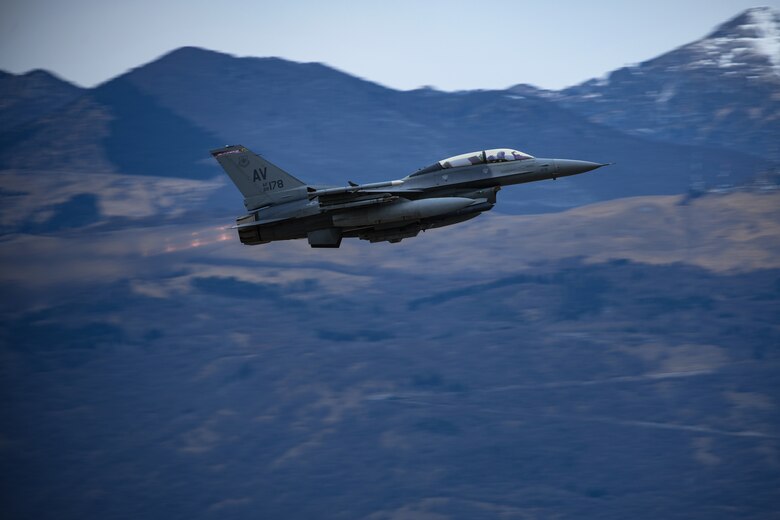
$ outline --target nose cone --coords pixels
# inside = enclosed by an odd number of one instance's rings
[[[577,160],[559,159],[555,159],[556,172],[558,176],[569,176],[584,173],[606,165],[604,164]]]

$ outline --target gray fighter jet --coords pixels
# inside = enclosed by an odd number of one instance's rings
[[[436,162],[401,179],[360,185],[352,182],[343,187],[319,187],[308,185],[240,145],[232,145],[210,151],[212,155],[224,169],[242,193],[248,214],[238,218],[236,226],[241,242],[248,245],[264,244],[272,241],[307,238],[311,247],[338,248],[343,237],[355,237],[372,242],[388,241],[394,243],[417,235],[421,231],[467,221],[494,207],[497,192],[504,186],[579,174],[601,167],[605,164],[576,160],[536,158],[513,149],[493,149],[462,154]]]

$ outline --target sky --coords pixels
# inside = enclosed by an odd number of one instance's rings
[[[197,46],[241,56],[275,56],[302,62],[322,62],[353,75],[404,91],[426,85],[449,91],[469,89],[502,89],[522,82],[549,89],[565,88],[624,66],[646,60],[701,37],[746,8],[765,4],[780,10],[780,0],[747,1],[733,0],[573,0],[547,1],[474,0],[312,1],[290,0],[277,2],[240,0],[231,2],[143,0],[127,1],[105,0],[3,0],[0,6],[0,69],[19,74],[40,67],[78,85],[91,87],[182,46]]]

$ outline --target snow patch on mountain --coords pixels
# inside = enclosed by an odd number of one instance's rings
[[[758,8],[750,11],[749,16],[752,20],[757,36],[752,42],[755,48],[761,53],[768,57],[773,64],[776,72],[780,74],[780,15],[769,8]]]
[[[751,73],[760,73],[780,76],[780,13],[768,7],[758,7],[746,11],[736,18],[723,25],[706,38],[692,44],[687,49],[697,55],[697,59],[689,64],[689,68],[699,68],[716,67],[722,69],[736,69]]]

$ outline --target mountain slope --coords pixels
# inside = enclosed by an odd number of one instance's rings
[[[299,242],[248,248],[210,223],[189,222],[133,229],[62,231],[44,236],[17,234],[0,240],[0,370],[0,469],[8,476],[2,503],[11,518],[129,518],[562,518],[649,519],[666,518],[773,517],[780,477],[776,456],[780,425],[777,409],[777,374],[780,369],[780,257],[778,253],[779,193],[701,197],[684,206],[678,197],[627,199],[536,217],[498,216],[426,233],[426,237],[396,245],[348,242],[340,250],[314,250]]]
[[[619,69],[602,79],[592,80],[557,93],[546,93],[548,97],[596,121],[633,134],[676,143],[701,144],[726,148],[780,161],[780,13],[769,8],[754,8],[746,11],[722,25],[706,37],[638,65]]]

